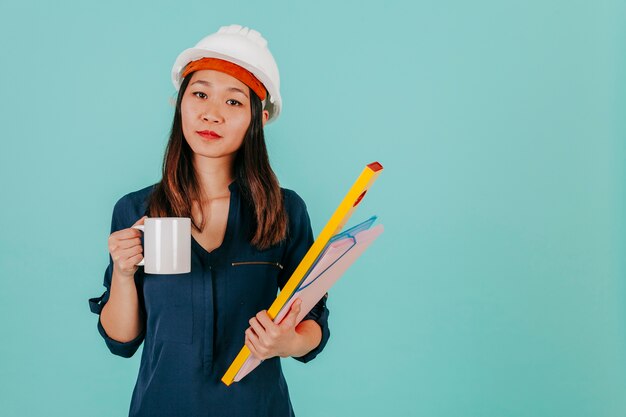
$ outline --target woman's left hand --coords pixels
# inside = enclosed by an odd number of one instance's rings
[[[277,326],[267,314],[266,310],[261,311],[249,320],[251,327],[245,331],[245,344],[256,358],[262,360],[277,356],[284,357],[288,357],[297,351],[296,345],[298,336],[296,329],[296,320],[301,308],[301,300],[297,299],[292,305],[289,312]]]

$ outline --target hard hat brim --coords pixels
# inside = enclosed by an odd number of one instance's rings
[[[265,108],[269,113],[269,117],[266,125],[270,123],[277,118],[280,113],[282,105],[282,101],[278,89],[270,79],[264,75],[265,73],[264,69],[236,58],[230,55],[204,49],[194,48],[188,48],[179,54],[172,69],[171,76],[172,82],[176,90],[178,91],[182,82],[182,71],[189,62],[204,58],[215,58],[227,60],[244,68],[254,74],[265,87],[269,96],[266,100]]]

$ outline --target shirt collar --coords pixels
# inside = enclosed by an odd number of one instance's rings
[[[238,182],[237,176],[228,186],[228,187],[231,192],[236,190],[238,186]]]

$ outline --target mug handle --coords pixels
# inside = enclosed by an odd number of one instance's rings
[[[142,231],[143,233],[144,229],[144,225],[134,225],[136,226],[131,226],[131,228],[134,228]],[[144,266],[144,260],[142,257],[142,260],[137,264],[134,266]]]

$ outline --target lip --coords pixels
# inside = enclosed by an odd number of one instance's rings
[[[201,131],[197,131],[196,133],[205,138],[212,139],[217,139],[222,137],[222,136],[213,131],[209,130],[205,130]]]

